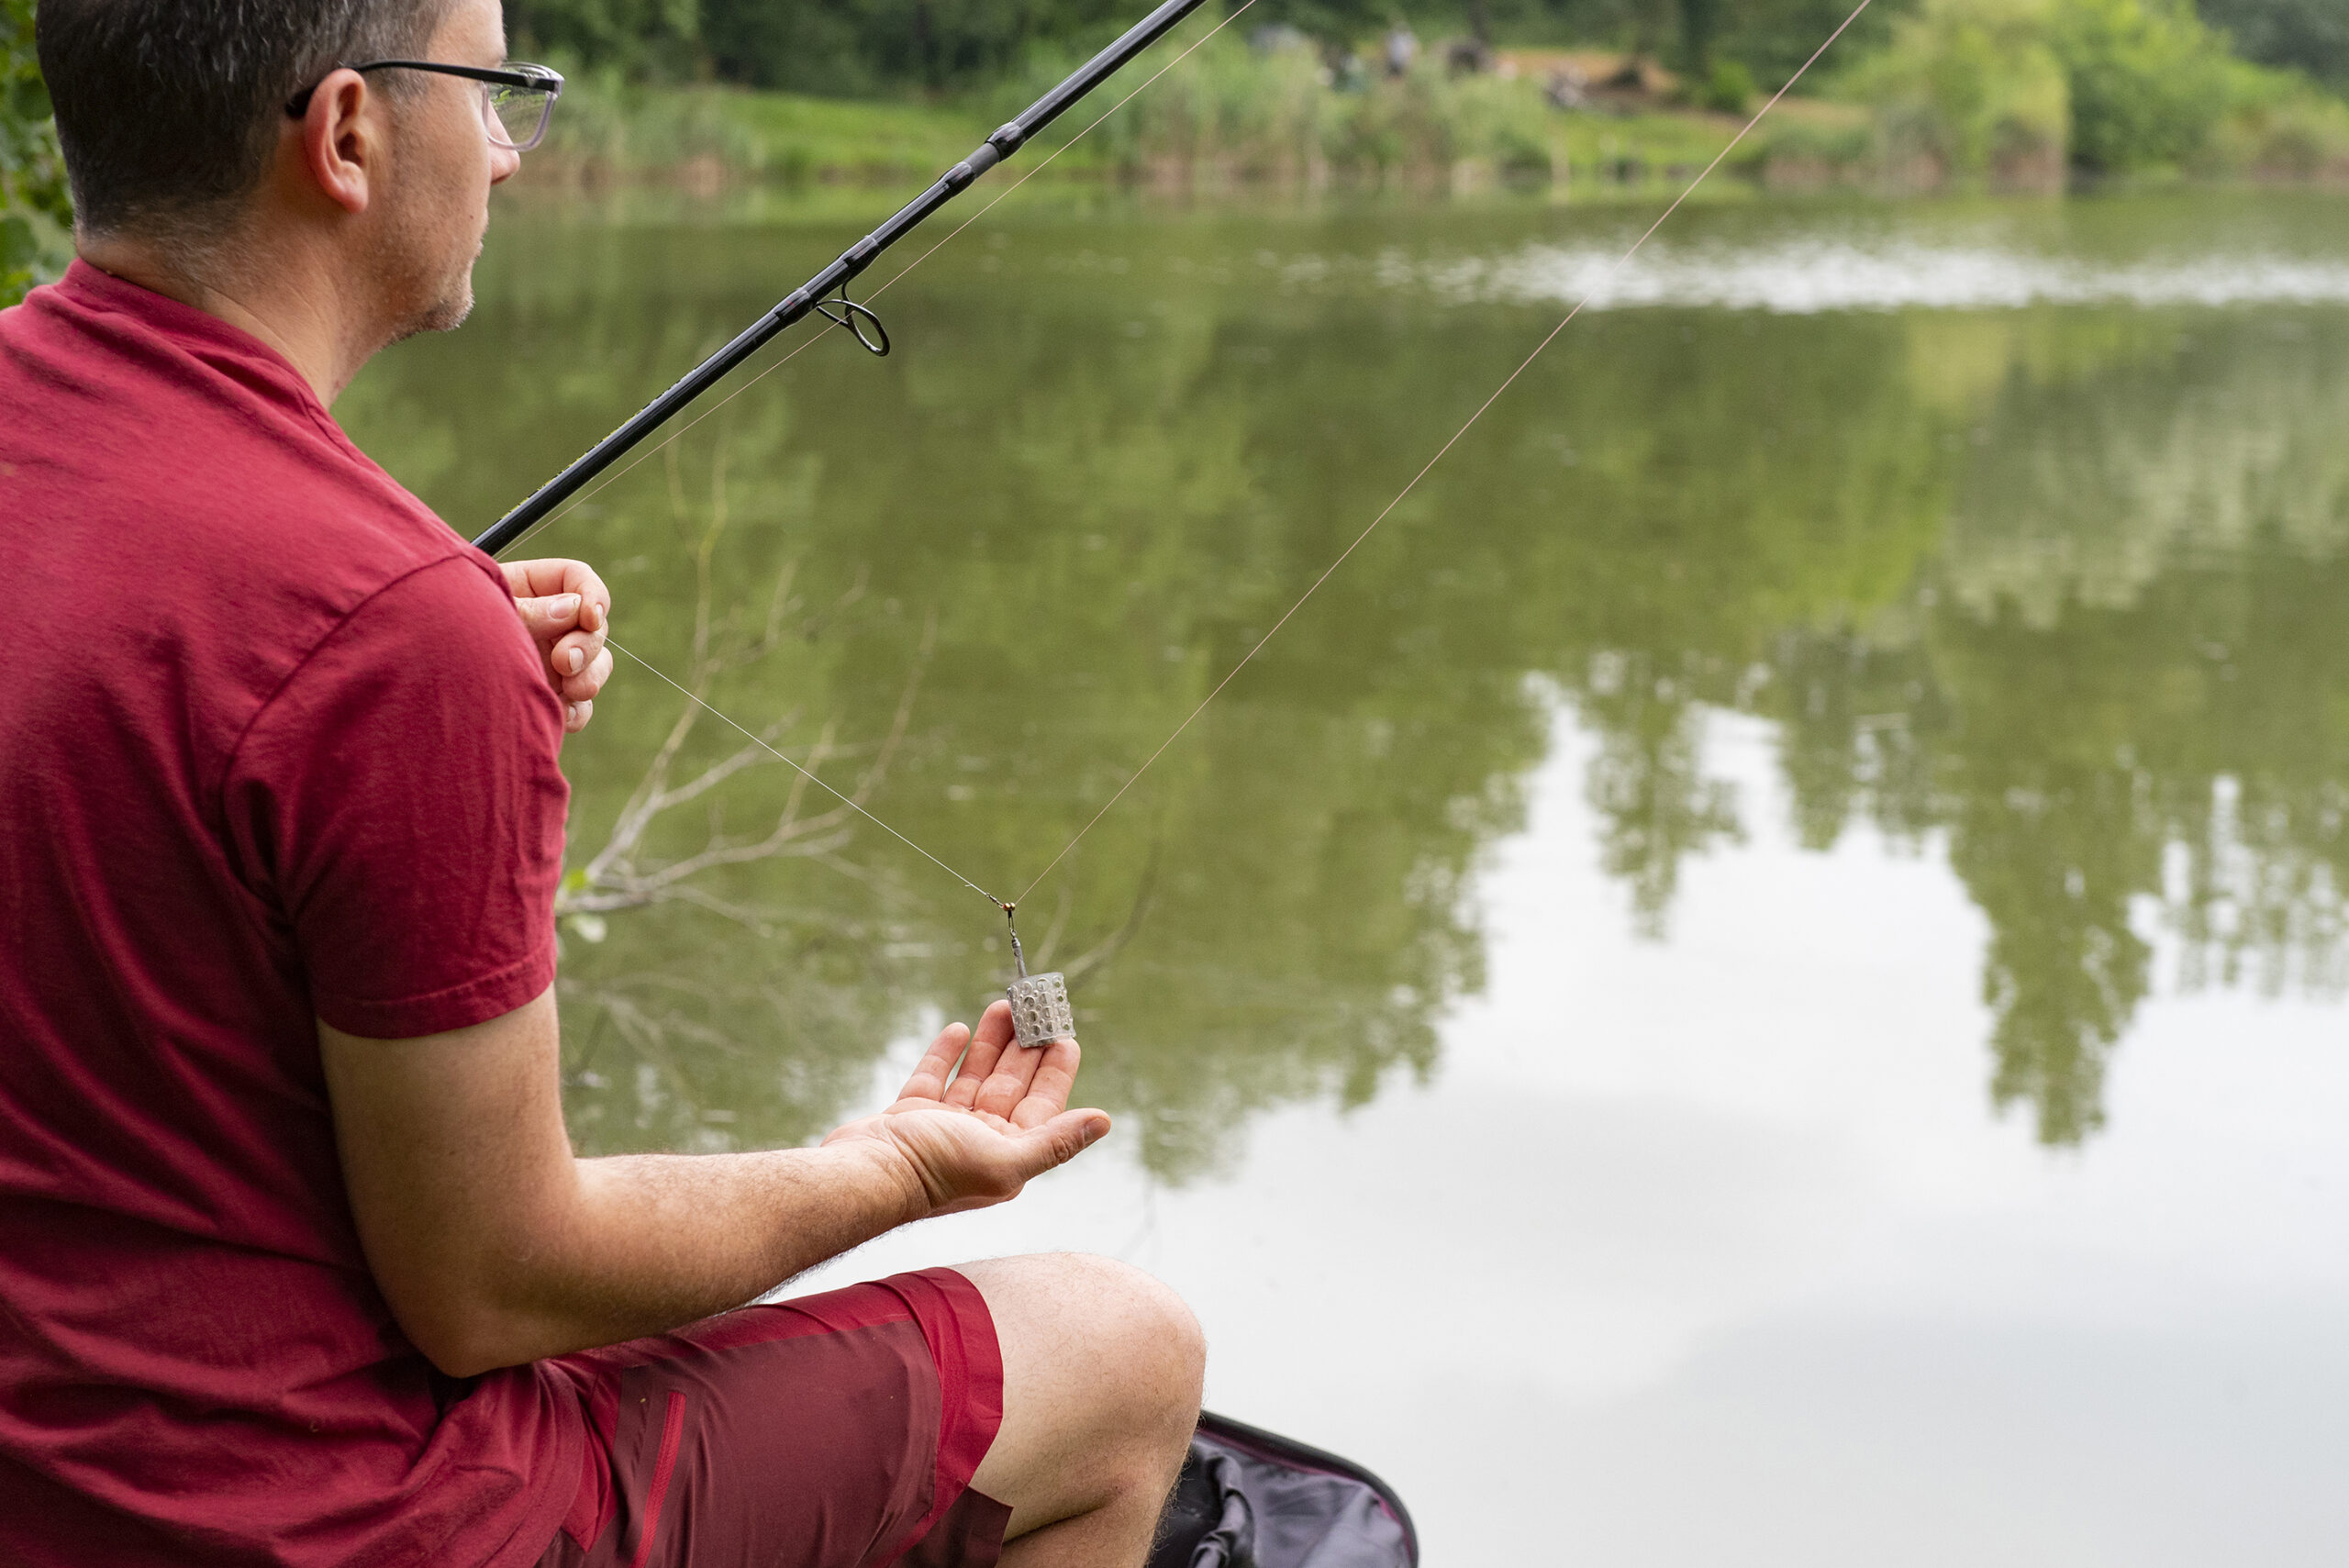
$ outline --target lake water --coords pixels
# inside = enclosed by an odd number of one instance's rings
[[[1186,1293],[1211,1337],[1210,1405],[1361,1459],[1413,1504],[1431,1564],[2337,1564],[2349,1540],[2349,204],[2330,196],[2199,195],[2009,204],[1724,206],[1683,210],[1021,904],[1030,956],[1070,970],[1087,1052],[1084,1098],[1118,1115],[1117,1137],[1008,1207],[902,1232],[794,1288],[1008,1250],[1084,1247],[1137,1261]],[[1063,197],[1002,207],[882,295],[890,359],[829,332],[535,541],[606,571],[624,645],[805,762],[940,861],[1008,897],[1033,880],[1591,284],[1653,209],[1492,204],[1195,211]],[[941,1017],[973,1017],[1008,976],[1000,916],[930,862],[767,762],[672,805],[580,895],[669,896],[565,924],[568,1114],[587,1151],[789,1145],[877,1103]],[[379,361],[340,410],[363,446],[472,533],[861,232],[857,199],[834,192],[824,208],[621,214],[523,203],[493,233],[473,323]],[[685,706],[628,661],[572,750],[573,867],[589,867]],[[707,717],[677,740],[674,788],[740,744]],[[782,850],[662,882],[685,857],[758,844]]]

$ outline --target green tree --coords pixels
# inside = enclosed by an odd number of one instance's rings
[[[616,66],[629,72],[679,76],[690,74],[697,57],[702,7],[699,0],[509,0],[505,12],[517,53],[531,55],[550,54],[589,64]]]
[[[2202,21],[2228,34],[2241,56],[2263,65],[2301,71],[2337,88],[2349,84],[2349,0],[2201,0],[2198,9]]]
[[[1927,158],[1950,177],[2014,176],[2038,166],[2048,178],[2060,177],[2068,127],[2069,90],[2064,67],[2047,43],[2047,6],[2040,0],[1927,0],[1918,12],[1896,24],[1889,47],[1857,65],[1848,78],[1861,95],[1877,104],[1889,149],[1896,161]]]
[[[71,206],[64,170],[34,48],[33,0],[0,0],[0,305],[13,304],[33,284],[57,274],[69,252],[65,238],[71,226]]]
[[[2212,33],[2180,0],[2062,0],[2053,12],[2048,40],[2068,78],[2071,104],[2071,157],[2076,166],[2094,172],[2117,173],[2177,164],[2200,150],[2231,106],[2229,58],[2223,39]]]

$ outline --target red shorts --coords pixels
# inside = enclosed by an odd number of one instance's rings
[[[968,1485],[1001,1422],[1001,1363],[991,1318],[976,1288],[953,1270],[934,1269],[775,1305],[748,1307],[664,1335],[561,1358],[550,1363],[569,1375],[589,1417],[584,1469],[569,1518],[540,1561],[540,1568],[988,1568],[996,1562],[1010,1509]]]

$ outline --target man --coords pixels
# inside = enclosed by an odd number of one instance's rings
[[[574,1160],[560,1117],[551,906],[562,852],[561,736],[585,724],[610,665],[605,586],[577,562],[495,568],[350,446],[326,408],[377,349],[464,317],[490,190],[518,166],[517,122],[474,76],[504,55],[495,0],[43,0],[38,39],[77,199],[79,260],[67,278],[0,316],[0,572],[17,635],[0,699],[0,1561],[44,1565],[621,1564],[1141,1563],[1197,1411],[1202,1356],[1196,1324],[1163,1286],[1098,1259],[1018,1259],[933,1271],[776,1307],[735,1307],[810,1265],[910,1219],[1002,1201],[1108,1129],[1101,1112],[1066,1109],[1077,1048],[1014,1048],[1003,1004],[940,1035],[896,1106],[808,1149],[727,1156]]]

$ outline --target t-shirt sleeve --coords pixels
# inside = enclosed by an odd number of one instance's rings
[[[453,557],[401,577],[351,613],[277,692],[244,735],[222,797],[248,875],[284,922],[320,1018],[343,1032],[375,1039],[407,1039],[481,1023],[527,1003],[551,984],[554,968],[553,903],[562,872],[568,786],[559,768],[562,713],[506,590],[469,557]]]

